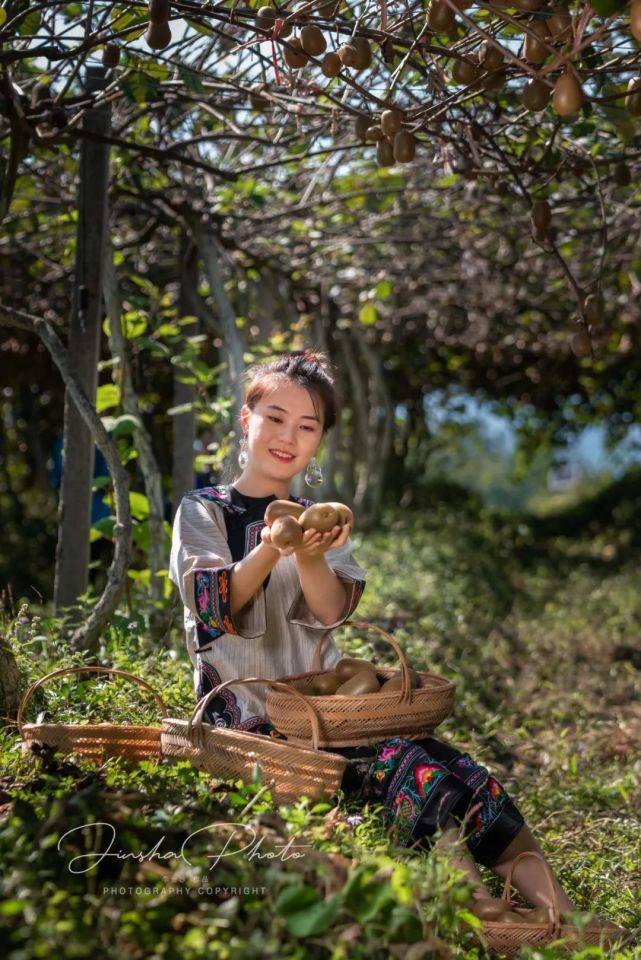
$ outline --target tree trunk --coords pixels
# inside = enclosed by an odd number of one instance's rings
[[[222,351],[227,364],[229,393],[233,401],[231,410],[232,428],[237,442],[240,438],[240,410],[243,403],[244,346],[242,334],[236,324],[235,313],[224,286],[224,277],[220,260],[220,250],[216,238],[213,234],[196,229],[194,233],[194,239],[198,247],[211,292],[215,300],[223,345]]]
[[[0,324],[7,326],[13,325],[37,334],[46,346],[60,372],[70,397],[77,406],[89,431],[105,457],[113,481],[115,497],[116,523],[114,529],[114,554],[108,573],[105,589],[84,624],[76,630],[71,639],[73,648],[95,652],[101,632],[115,610],[125,582],[131,551],[131,533],[132,525],[129,498],[129,482],[127,474],[120,460],[115,444],[107,432],[93,405],[89,400],[72,365],[70,358],[53,327],[46,321],[0,303],[6,317],[0,316]]]
[[[371,385],[369,408],[369,441],[366,454],[365,469],[362,474],[366,481],[364,496],[364,520],[367,525],[375,523],[380,516],[383,503],[386,468],[392,445],[394,422],[394,410],[383,374],[382,362],[374,350],[366,341],[361,334],[358,338],[359,348],[369,372]]]
[[[16,719],[20,700],[19,690],[20,682],[19,668],[7,638],[0,634],[0,726],[10,723]]]
[[[190,407],[183,412],[173,416],[172,437],[172,516],[176,513],[182,497],[193,488],[195,475],[194,466],[194,451],[196,436],[195,386],[192,378],[187,369],[174,366],[173,375],[173,407]],[[189,239],[184,237],[180,257],[180,281],[179,310],[181,318],[196,314],[190,306],[192,295],[198,296],[198,262],[195,248]],[[198,333],[198,320],[180,328],[186,338]]]
[[[150,597],[153,608],[149,624],[151,636],[157,640],[165,634],[167,625],[166,621],[164,595],[164,578],[158,572],[167,568],[167,557],[165,547],[164,508],[161,472],[153,448],[151,437],[144,424],[137,396],[133,386],[127,338],[122,328],[121,302],[118,292],[119,288],[114,264],[112,243],[108,236],[105,245],[103,284],[106,308],[110,324],[111,351],[113,358],[119,360],[119,374],[122,411],[136,419],[137,425],[133,435],[139,458],[139,463],[150,511],[148,520],[149,540]]]
[[[107,214],[107,190],[109,175],[109,146],[103,143],[83,139],[81,150],[74,302],[68,341],[68,357],[70,365],[89,401],[93,406],[97,388],[102,309],[101,275]],[[54,590],[55,609],[71,606],[87,590],[89,559],[94,441],[72,397],[67,392],[65,396],[63,469],[59,505],[59,523]],[[88,110],[83,121],[84,129],[101,134],[108,134],[110,129],[110,110],[109,106]]]

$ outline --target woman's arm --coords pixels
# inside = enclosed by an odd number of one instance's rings
[[[280,558],[280,551],[263,541],[256,546],[252,551],[234,565],[231,581],[233,588],[231,592],[231,609],[234,614],[243,608],[254,596],[260,588],[267,576],[275,566]]]
[[[347,591],[344,585],[330,568],[322,555],[317,557],[300,555],[297,559],[297,564],[302,590],[311,613],[324,624],[333,624],[341,618],[347,602]]]

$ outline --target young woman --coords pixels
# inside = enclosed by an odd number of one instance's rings
[[[315,458],[325,433],[335,424],[338,415],[336,393],[323,354],[296,351],[250,369],[241,418],[240,476],[232,483],[195,490],[184,498],[175,517],[170,572],[184,603],[187,646],[193,665],[198,700],[223,680],[253,676],[274,678],[309,671],[313,652],[321,633],[344,622],[353,614],[365,587],[365,572],[353,559],[348,524],[323,534],[308,529],[299,548],[276,549],[263,515],[273,499],[289,499],[292,478],[302,470],[309,485],[317,484],[319,468]],[[521,814],[501,784],[467,754],[431,737],[414,742],[398,736],[373,747],[356,747],[341,751],[349,758],[342,789],[383,804],[401,842],[428,846],[438,828],[448,833],[466,819],[471,830],[465,840],[472,857],[504,879],[513,859],[523,850],[542,852]],[[266,717],[263,685],[225,688],[208,706],[205,717],[209,722],[279,736]],[[528,857],[515,867],[513,883],[534,906],[552,906],[541,864]],[[459,855],[453,862],[469,876],[478,899],[490,896],[472,859]],[[330,636],[324,646],[322,669],[333,667],[342,656]],[[562,912],[575,909],[556,880],[558,902]]]

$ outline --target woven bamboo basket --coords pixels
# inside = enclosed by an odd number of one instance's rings
[[[402,682],[401,691],[354,696],[320,695],[312,698],[319,719],[320,733],[319,745],[326,748],[359,745],[371,745],[392,736],[402,736],[413,740],[429,735],[452,711],[456,684],[430,672],[418,672],[421,686],[412,688],[409,669],[405,655],[393,636],[374,623],[347,620],[343,625],[375,630],[392,646],[399,660]],[[317,677],[331,671],[321,669],[321,653],[323,644],[330,631],[321,634],[316,647],[311,672],[278,678],[288,686],[287,692],[268,688],[266,695],[266,707],[269,719],[292,743],[308,744],[309,740],[308,726],[300,699],[294,698],[292,688],[303,694],[310,690]],[[398,674],[398,669],[382,667],[376,670],[378,677],[386,680]]]
[[[23,740],[22,753],[30,752],[34,743],[42,743],[66,754],[73,752],[100,765],[108,758],[119,757],[134,764],[142,759],[160,758],[160,726],[101,723],[23,723],[24,711],[34,692],[46,682],[55,677],[84,672],[99,673],[124,677],[137,683],[153,696],[159,707],[162,717],[167,716],[167,709],[161,697],[143,680],[127,672],[104,666],[81,666],[61,669],[49,673],[31,685],[25,693],[19,707],[17,721],[19,731]]]
[[[516,856],[511,864],[505,881],[502,897],[513,909],[520,910],[511,899],[512,876],[516,864],[524,858],[531,857],[537,858],[543,865],[552,900],[552,916],[546,924],[528,922],[525,915],[523,923],[482,920],[484,938],[490,950],[498,956],[511,958],[517,956],[522,947],[527,946],[533,948],[549,944],[553,941],[563,941],[563,948],[574,949],[578,947],[599,946],[607,948],[625,935],[626,931],[616,925],[597,928],[591,928],[580,931],[573,925],[562,922],[554,878],[550,866],[540,854],[534,851],[524,851]]]
[[[223,780],[240,779],[246,783],[251,782],[255,765],[261,768],[264,784],[269,782],[274,798],[280,802],[294,801],[304,794],[314,800],[334,795],[340,786],[347,762],[344,757],[318,749],[319,733],[318,718],[310,701],[292,690],[290,694],[300,700],[307,724],[311,729],[312,747],[302,747],[265,735],[233,728],[219,727],[203,722],[204,711],[209,701],[223,688],[232,684],[269,683],[281,688],[286,686],[277,681],[260,678],[246,678],[226,681],[217,686],[199,701],[189,721],[171,718],[164,718],[161,738],[163,755],[170,757],[190,760],[194,766],[211,773]]]

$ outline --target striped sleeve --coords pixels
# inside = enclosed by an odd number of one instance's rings
[[[181,503],[174,519],[169,577],[178,587],[183,603],[208,630],[209,636],[217,637],[223,634],[235,634],[249,640],[262,636],[266,630],[265,593],[263,585],[242,609],[232,615],[231,600],[233,585],[233,570],[236,564],[232,559],[227,538],[222,508],[213,502],[208,503],[188,494]]]

